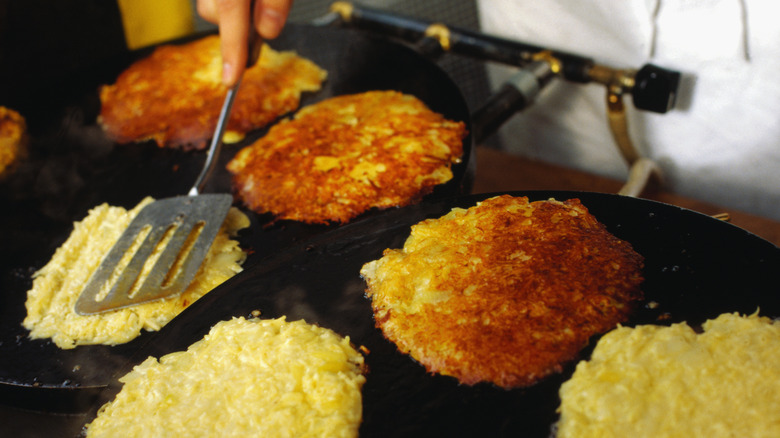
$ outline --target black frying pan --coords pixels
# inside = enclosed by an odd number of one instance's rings
[[[96,91],[99,83],[110,83],[132,61],[148,54],[150,49],[122,56],[101,72],[92,71],[81,80],[75,79],[68,94],[77,96],[55,112],[43,101],[40,114],[28,113],[32,134],[32,157],[10,180],[0,186],[0,229],[7,231],[1,235],[0,276],[0,402],[43,409],[78,410],[103,386],[109,382],[114,373],[149,336],[145,334],[133,341],[119,346],[86,346],[62,351],[49,341],[29,340],[21,322],[26,314],[24,303],[33,272],[43,266],[72,230],[72,221],[81,220],[89,209],[101,203],[131,207],[147,195],[163,198],[186,193],[199,171],[206,153],[161,149],[153,144],[117,145],[107,140],[95,123],[100,104]],[[334,96],[378,89],[392,89],[417,96],[434,110],[453,120],[465,121],[471,131],[470,112],[457,86],[432,62],[404,46],[368,37],[355,31],[290,24],[279,38],[269,43],[276,49],[294,50],[326,69],[329,75],[321,91],[305,95],[301,106]],[[335,227],[331,226],[311,226],[282,221],[270,228],[262,229],[271,217],[249,214],[254,226],[242,235],[242,245],[254,251],[244,266],[249,267],[283,247]],[[436,189],[428,198],[433,199],[468,191],[474,172],[472,140],[470,134],[464,141],[463,161],[453,167],[454,179]],[[230,192],[230,176],[223,167],[215,173],[206,191]],[[265,133],[259,130],[238,145],[224,147],[220,159],[225,163],[242,147]]]
[[[214,323],[236,316],[247,316],[259,309],[264,319],[286,315],[288,320],[304,319],[349,336],[354,344],[367,347],[370,352],[366,357],[369,371],[364,389],[364,417],[360,436],[547,436],[556,418],[559,385],[572,374],[574,363],[569,364],[561,374],[555,375],[528,389],[502,390],[487,384],[460,386],[453,378],[427,374],[423,367],[401,353],[376,330],[359,270],[365,262],[379,258],[385,248],[402,246],[412,225],[427,218],[442,216],[454,207],[469,207],[490,195],[471,195],[433,201],[386,212],[327,232],[285,250],[224,283],[190,307],[149,340],[120,371],[120,375],[145,358],[182,350],[201,338]],[[644,284],[645,301],[625,325],[668,324],[685,321],[694,326],[725,312],[754,313],[759,307],[762,315],[780,318],[780,294],[773,285],[780,262],[780,248],[728,223],[688,210],[656,202],[610,194],[542,191],[511,193],[537,200],[578,198],[614,235],[627,241],[645,257]],[[94,410],[112,397],[121,386],[114,380],[94,406]]]

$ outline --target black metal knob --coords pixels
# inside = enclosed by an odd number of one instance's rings
[[[648,64],[637,71],[631,92],[635,108],[661,113],[665,113],[673,108],[676,100],[677,92],[681,74],[678,72],[662,68],[651,64]]]

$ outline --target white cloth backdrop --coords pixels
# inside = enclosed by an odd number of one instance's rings
[[[650,63],[684,72],[678,108],[664,115],[635,110],[628,99],[630,133],[641,154],[656,161],[662,167],[665,187],[683,195],[780,220],[780,25],[780,1],[770,0],[479,0],[480,23],[484,32],[590,57],[603,64],[621,68],[637,68]],[[603,86],[573,84],[558,80],[547,87],[534,105],[511,119],[500,131],[504,148],[513,153],[621,179],[625,179],[628,170],[611,137],[606,118],[605,90]],[[511,74],[512,68],[491,65],[489,70],[493,85],[497,87]]]

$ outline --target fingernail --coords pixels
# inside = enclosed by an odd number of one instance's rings
[[[259,24],[259,32],[262,37],[270,39],[277,37],[283,27],[284,23],[282,14],[275,10],[266,8],[262,10],[262,15]]]
[[[227,85],[231,85],[233,81],[233,78],[235,70],[231,63],[223,63],[222,72],[222,82]]]

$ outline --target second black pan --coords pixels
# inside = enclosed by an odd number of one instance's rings
[[[568,364],[563,372],[527,389],[503,390],[484,383],[473,387],[460,385],[453,378],[427,374],[422,366],[401,353],[375,327],[369,301],[364,295],[365,284],[358,274],[362,264],[380,257],[385,248],[401,248],[413,224],[430,217],[440,217],[454,207],[469,207],[491,195],[471,195],[424,203],[384,213],[314,237],[227,281],[179,315],[144,346],[120,373],[149,356],[158,356],[182,350],[203,337],[214,323],[237,316],[249,317],[254,310],[260,310],[262,319],[286,316],[288,320],[302,319],[332,329],[371,351],[365,356],[369,370],[363,393],[364,418],[359,436],[513,436],[546,437],[557,418],[558,388],[572,373],[575,363]],[[527,196],[532,200],[578,198],[611,233],[629,242],[645,259],[643,291],[646,299],[625,325],[668,324],[685,321],[694,326],[725,312],[751,314],[759,309],[762,315],[780,318],[780,294],[773,285],[780,262],[780,248],[728,223],[688,210],[656,202],[610,194],[542,191],[510,193],[516,196]],[[110,399],[120,386],[115,380],[93,408]],[[580,358],[587,358],[587,348]]]
[[[83,82],[75,79],[67,93],[77,97],[55,110],[46,102],[40,102],[41,113],[25,113],[31,127],[32,155],[11,179],[0,184],[0,230],[0,238],[0,402],[37,409],[77,410],[111,379],[115,371],[150,336],[146,334],[127,344],[116,346],[85,346],[63,351],[47,340],[30,340],[21,323],[26,314],[24,303],[33,273],[47,262],[72,229],[72,222],[83,219],[89,209],[102,203],[131,207],[148,195],[161,198],[185,194],[199,172],[205,153],[162,149],[151,143],[118,145],[106,139],[95,121],[100,108],[97,77],[109,84],[132,61],[149,53],[151,49],[122,56],[122,60],[106,65],[107,71],[85,73]],[[279,38],[268,43],[278,50],[293,50],[315,62],[328,71],[328,78],[319,92],[304,95],[301,106],[307,105],[333,96],[380,89],[392,89],[417,96],[432,109],[453,120],[463,121],[471,131],[469,110],[458,88],[444,72],[433,63],[405,46],[369,37],[356,31],[289,24]],[[302,225],[284,220],[270,228],[263,228],[270,218],[249,213],[254,225],[241,236],[241,245],[253,251],[245,265],[247,269],[281,248],[335,227]],[[434,191],[428,198],[434,199],[467,191],[474,171],[472,140],[470,134],[464,141],[463,161],[453,167],[454,178]],[[219,166],[205,191],[230,192],[230,178],[223,166]],[[220,159],[225,164],[239,149],[264,133],[261,129],[251,134],[241,144],[224,146]]]

